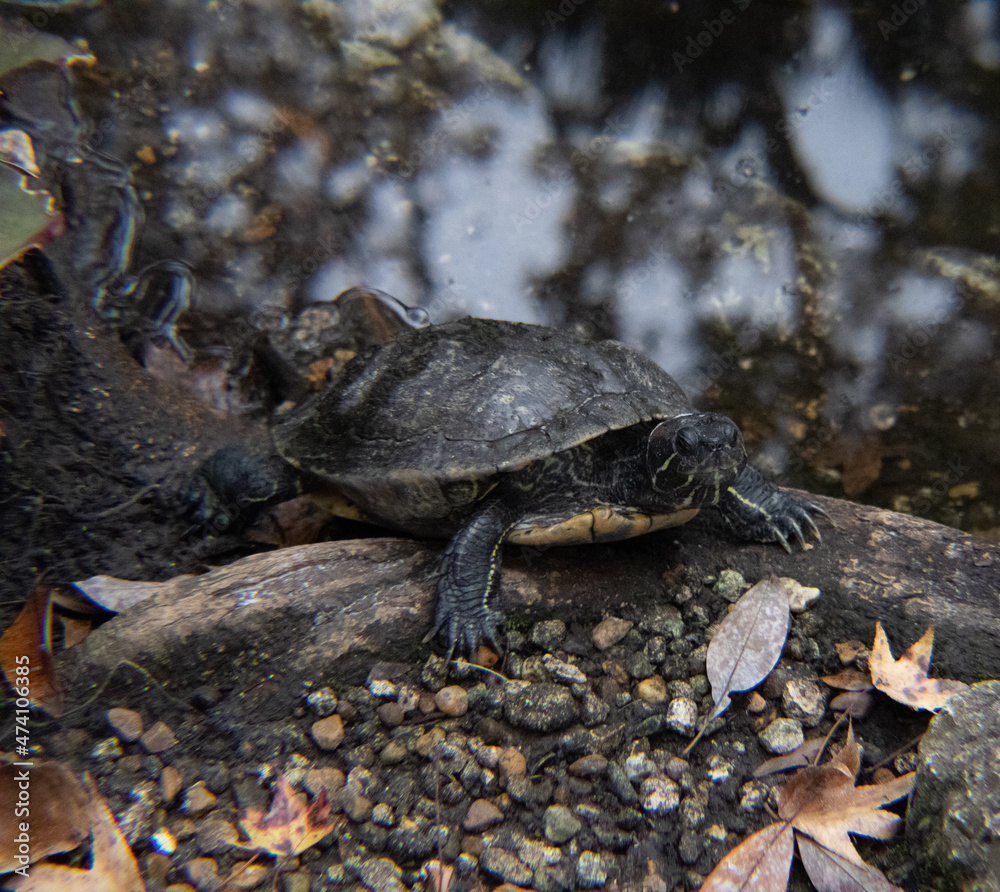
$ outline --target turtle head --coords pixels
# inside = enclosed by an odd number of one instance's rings
[[[733,421],[726,416],[714,413],[690,413],[664,421],[651,431],[647,449],[647,462],[655,491],[662,496],[667,496],[675,507],[700,507],[716,504],[745,466],[747,459],[741,433]]]

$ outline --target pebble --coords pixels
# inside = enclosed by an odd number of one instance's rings
[[[375,697],[396,699],[398,695],[398,685],[390,680],[384,679],[373,679],[368,682],[367,687],[368,691]]]
[[[608,764],[608,759],[604,756],[600,754],[590,754],[576,760],[568,766],[569,773],[577,777],[590,778],[602,775],[606,772]]]
[[[462,686],[452,685],[440,689],[435,696],[435,705],[446,715],[457,717],[465,714],[468,710],[468,694]]]
[[[527,769],[526,760],[523,754],[517,748],[511,747],[502,751],[498,759],[497,765],[502,776],[506,777],[515,776],[525,776]]]
[[[764,712],[769,702],[757,692],[755,691],[751,693],[748,703],[747,710],[751,715],[758,715]]]
[[[787,717],[799,720],[805,727],[814,727],[819,724],[826,712],[826,699],[824,693],[814,681],[807,679],[790,679],[785,685],[782,695],[782,705]]]
[[[328,750],[336,749],[344,739],[343,723],[340,715],[333,715],[317,721],[311,727],[311,734],[316,743],[321,749]]]
[[[338,700],[333,690],[329,687],[323,687],[309,693],[306,697],[306,701],[321,718],[323,718],[333,714],[337,708]]]
[[[140,742],[147,752],[157,754],[165,751],[175,746],[178,742],[172,730],[163,721],[158,721],[141,735]]]
[[[395,815],[392,806],[386,803],[379,803],[373,806],[371,818],[372,822],[378,826],[385,827],[392,827],[395,823]]]
[[[523,886],[530,884],[533,878],[533,871],[515,855],[499,847],[493,846],[482,852],[479,861],[481,868],[487,873],[503,882]]]
[[[665,727],[683,736],[692,737],[697,733],[698,717],[698,704],[694,699],[686,697],[679,697],[670,701],[664,720]]]
[[[624,771],[629,780],[633,782],[640,780],[655,773],[657,769],[655,764],[645,752],[637,752],[630,755],[626,758],[624,766]]]
[[[307,770],[304,777],[303,784],[306,790],[316,798],[321,792],[325,792],[329,801],[345,786],[345,775],[341,770],[330,767],[322,767]]]
[[[301,871],[282,875],[282,886],[283,892],[309,892],[311,877],[309,873]]]
[[[678,808],[680,801],[680,788],[675,782],[663,775],[654,775],[643,780],[640,787],[640,794],[642,798],[642,807],[645,812],[655,815],[662,815],[670,812]]]
[[[736,603],[749,586],[741,574],[732,570],[722,570],[713,588],[714,593],[721,596],[730,603]]]
[[[377,711],[380,719],[387,727],[397,727],[404,721],[405,717],[404,709],[399,702],[388,702],[379,706]]]
[[[91,758],[97,759],[103,762],[112,762],[122,757],[123,753],[121,746],[117,737],[110,737],[96,743],[90,752]]]
[[[817,588],[804,586],[796,580],[789,577],[781,577],[780,582],[782,583],[788,597],[790,610],[794,613],[803,613],[821,594],[821,590]]]
[[[532,644],[544,651],[550,652],[560,647],[567,634],[567,626],[562,620],[555,619],[536,622],[531,630],[530,637]]]
[[[637,697],[644,702],[655,705],[665,702],[668,695],[666,682],[660,675],[654,675],[640,681],[636,688]]]
[[[128,742],[134,742],[142,735],[144,726],[141,714],[132,710],[118,707],[108,710],[107,717],[109,724],[121,740]]]
[[[370,889],[380,892],[407,892],[407,888],[402,881],[402,871],[393,861],[387,858],[371,858],[361,863],[359,872],[362,883]]]
[[[558,659],[546,653],[542,658],[543,665],[549,674],[558,681],[564,684],[584,684],[588,681],[586,675],[574,664]]]
[[[601,651],[607,650],[619,642],[626,636],[633,626],[632,622],[615,617],[608,617],[599,623],[592,632],[592,640],[596,648]]]
[[[222,853],[238,842],[238,833],[234,826],[225,820],[209,817],[199,823],[196,836],[196,843],[200,852],[208,855]]]
[[[504,817],[503,812],[491,801],[484,799],[477,799],[471,804],[462,824],[463,828],[469,832],[479,832],[502,822]]]
[[[221,886],[216,862],[210,858],[204,857],[194,859],[185,865],[185,873],[198,890],[214,890]]]
[[[505,697],[505,713],[509,722],[516,727],[544,733],[563,729],[578,719],[579,708],[571,693],[566,688],[550,683],[528,684],[515,695]]]
[[[767,752],[776,755],[783,755],[791,752],[803,743],[804,737],[802,726],[797,720],[786,718],[779,718],[772,722],[762,731],[758,734],[758,738]]]
[[[548,840],[559,845],[573,838],[582,829],[582,824],[567,807],[560,805],[552,805],[546,809],[543,820],[545,836]]]
[[[182,811],[190,817],[197,818],[211,810],[215,805],[217,797],[208,789],[203,781],[198,781],[185,791],[183,802],[181,806]]]
[[[667,640],[679,639],[684,633],[684,622],[680,612],[677,608],[671,605],[660,604],[645,612],[640,624],[641,628],[654,633]]]
[[[518,855],[522,861],[536,871],[543,867],[552,866],[560,862],[563,853],[559,847],[547,845],[543,840],[524,840],[518,848]]]
[[[577,864],[577,879],[580,886],[587,889],[601,888],[607,883],[608,874],[604,859],[600,854],[590,851],[582,851]]]

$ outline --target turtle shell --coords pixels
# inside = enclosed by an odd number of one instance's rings
[[[367,514],[414,532],[481,498],[502,475],[612,431],[693,411],[680,386],[653,361],[615,341],[589,342],[571,333],[540,326],[471,317],[406,332],[394,341],[351,360],[322,394],[300,405],[277,423],[273,432],[277,449],[291,464],[333,483]]]

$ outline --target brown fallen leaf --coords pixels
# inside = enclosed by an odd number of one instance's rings
[[[923,709],[936,712],[941,709],[952,695],[968,689],[968,685],[960,681],[928,678],[928,674],[933,644],[933,626],[897,660],[893,659],[887,637],[880,623],[877,623],[875,640],[869,662],[872,682],[876,688],[898,702],[916,709]]]
[[[60,762],[27,760],[19,764],[0,764],[0,801],[5,805],[0,811],[0,875],[35,862],[51,854],[73,850],[90,835],[89,794],[75,775]]]
[[[330,807],[324,790],[308,807],[304,795],[296,794],[284,776],[279,776],[276,781],[277,791],[267,814],[258,809],[247,808],[239,822],[249,840],[248,844],[238,844],[240,848],[264,851],[279,857],[289,857],[298,854],[316,844],[344,821],[342,817],[330,818]]]
[[[867,691],[872,689],[872,684],[869,676],[857,670],[847,669],[836,674],[821,677],[821,680],[832,687],[848,691]]]
[[[880,808],[909,794],[915,781],[915,771],[881,785],[855,787],[855,779],[860,766],[860,752],[851,728],[845,746],[827,764],[800,769],[780,792],[778,814],[782,819],[747,839],[720,862],[702,885],[702,892],[731,892],[735,890],[782,890],[786,888],[792,848],[792,830],[799,845],[800,856],[813,884],[823,892],[899,892],[880,871],[864,862],[853,846],[849,833],[885,839],[892,835],[900,821],[899,817]],[[785,880],[779,885],[775,885],[781,876]]]
[[[92,865],[89,870],[45,863],[33,865],[27,873],[27,878],[16,885],[17,892],[113,892],[146,892],[136,861],[128,844],[118,828],[113,817],[89,776],[86,781],[92,852]]]
[[[63,713],[63,688],[55,670],[51,650],[52,606],[49,588],[45,583],[39,583],[29,597],[22,611],[0,639],[0,668],[18,698],[15,703],[26,700],[57,718]]]
[[[753,773],[754,777],[760,777],[777,772],[805,766],[813,763],[818,757],[826,743],[826,738],[821,737],[806,740],[794,750],[787,754],[769,759],[757,767]]]
[[[872,704],[872,695],[867,691],[847,691],[832,698],[828,705],[832,711],[846,715],[852,718],[864,718],[868,713]]]
[[[779,659],[787,637],[790,619],[788,595],[782,583],[774,576],[760,582],[742,595],[731,611],[721,622],[708,646],[706,661],[706,673],[710,682],[715,705],[698,734],[684,750],[684,755],[693,748],[713,719],[724,711],[731,703],[731,693],[752,689],[767,677]]]

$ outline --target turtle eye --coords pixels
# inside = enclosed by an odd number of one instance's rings
[[[692,427],[685,427],[678,431],[675,437],[674,446],[677,453],[685,457],[692,457],[698,453],[701,443],[701,437],[697,430]]]

